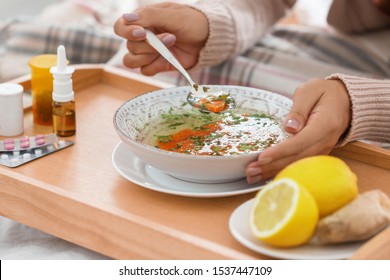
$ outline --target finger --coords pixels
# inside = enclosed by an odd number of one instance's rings
[[[324,154],[328,154],[332,150],[327,148],[321,149],[321,147],[317,146],[318,147],[313,147],[305,151],[305,153],[292,155],[293,156],[283,158],[275,161],[265,166],[261,167],[260,166],[261,172],[261,176],[263,180],[271,178],[278,174],[282,169],[298,160],[311,156]]]
[[[160,55],[152,46],[144,41],[140,42],[128,41],[126,46],[130,53],[125,56],[123,61],[125,65],[131,68],[141,67],[146,65],[157,59]],[[168,48],[175,43],[176,37],[170,34],[164,34],[160,36],[162,41]]]
[[[278,157],[274,155],[274,159],[270,163],[266,164],[259,164],[259,169],[264,180],[274,175],[289,164],[298,160],[305,157],[317,155],[322,154],[329,154],[334,146],[336,142],[332,139],[324,138],[312,138],[312,142],[306,142],[305,149],[292,149],[290,153],[283,151],[285,147],[281,146],[274,146],[276,152],[278,152],[284,156]],[[291,143],[287,146],[296,145],[300,146],[300,138],[295,143],[292,141],[296,139],[291,139]],[[292,138],[298,138],[299,135],[300,137],[302,132],[301,132]],[[305,137],[305,135],[302,136]]]
[[[261,178],[261,171],[260,167],[256,161],[251,163],[246,167],[245,174],[247,178],[247,182],[250,183],[254,182],[252,181],[257,181],[258,179],[254,178],[260,176]],[[259,179],[261,179],[260,177]]]
[[[207,17],[201,12],[186,5],[170,2],[151,4],[138,9],[135,12],[123,15],[117,22],[115,25],[115,29],[119,34],[123,33],[123,25],[136,25],[150,30],[157,34],[164,32],[168,32],[177,35],[181,41],[188,41],[192,43],[201,44],[203,46],[208,36],[209,27]]]
[[[300,139],[289,139],[293,143],[286,143],[286,147],[283,147],[282,143],[276,146],[272,147],[276,153],[269,153],[262,157],[262,154],[260,155],[259,160],[248,164],[246,171],[247,181],[249,183],[257,183],[273,177],[281,170],[288,165],[302,158],[309,156],[320,154],[327,154],[331,151],[331,147],[324,141],[313,139],[313,145],[309,145],[307,149],[299,149],[293,148],[289,151],[285,151],[285,149],[283,148],[288,148],[294,145],[294,141],[295,140],[297,146],[301,148]],[[278,157],[276,156],[278,152],[284,156]],[[298,138],[301,134],[297,134],[294,138]],[[270,156],[274,157],[273,161]]]
[[[256,176],[260,174],[261,172],[260,166],[257,161],[256,161],[249,163],[246,168],[246,175],[249,176]]]
[[[317,120],[311,121],[297,134],[278,144],[267,149],[261,154],[259,158],[269,158],[273,161],[277,159],[299,154],[304,154],[306,150],[313,146],[316,147],[323,145],[328,142],[327,133],[324,129],[325,125],[321,125],[322,121],[315,119]]]
[[[122,16],[120,18],[116,20],[113,27],[115,34],[120,35],[118,36],[124,37],[125,31],[127,28],[125,21]]]
[[[286,140],[278,144],[267,149],[259,155],[258,163],[261,168],[264,168],[269,165],[269,163],[283,158],[287,158],[293,156],[305,156],[314,154],[324,149],[330,149],[336,144],[337,140],[333,135],[326,130],[326,125],[322,125],[322,123],[327,120],[322,120],[313,116],[310,120],[305,128],[297,134]],[[267,164],[262,164],[262,159],[269,158]]]
[[[125,24],[132,24],[139,20],[140,19],[140,15],[139,14],[136,9],[136,11],[131,12],[123,14],[122,17],[124,25]]]
[[[316,85],[318,82],[318,80],[313,80],[297,88],[293,96],[293,105],[289,113],[285,119],[284,128],[286,132],[295,134],[302,129],[305,125],[310,113],[315,106],[321,96],[323,92]]]
[[[126,45],[128,50],[134,54],[138,54],[153,53],[157,52],[150,44],[145,41],[127,41]],[[168,33],[164,33],[159,35],[158,36],[162,43],[168,48],[173,47],[176,41],[176,36],[173,35]]]
[[[136,25],[128,25],[124,23],[122,18],[120,18],[114,25],[114,30],[116,34],[130,41],[140,41],[145,40],[146,36],[146,32],[144,28],[142,26]]]
[[[180,7],[177,5],[173,5],[169,3],[158,3],[154,5],[147,5],[132,12],[123,14],[121,18],[122,24],[126,25],[130,25],[135,24],[149,29],[153,31],[157,29],[165,29],[166,25],[171,25],[172,17],[180,16],[180,13],[175,12],[175,8]]]
[[[324,155],[328,154],[332,150],[330,149],[325,149],[319,150],[316,148],[312,150],[308,150],[305,154],[299,154],[293,155],[290,157],[283,158],[274,162],[273,162],[266,167],[261,169],[261,176],[263,180],[265,180],[271,178],[275,176],[282,170],[287,166],[303,158],[316,155]]]
[[[248,184],[252,184],[259,183],[263,181],[263,179],[262,175],[259,175],[255,176],[247,176],[247,178],[246,179]]]
[[[132,68],[145,67],[145,65],[148,65],[152,63],[160,56],[157,53],[147,54],[134,55],[131,53],[127,53],[123,58],[123,64],[127,67]]]
[[[130,53],[134,54],[132,55],[149,54],[156,53],[156,50],[147,43],[145,41],[137,42],[131,41],[127,41],[126,46]]]
[[[163,57],[159,56],[158,58],[151,63],[147,65],[141,67],[141,73],[147,76],[152,76],[160,72],[170,71],[173,70],[173,66],[166,60]]]
[[[309,152],[305,155],[296,155],[286,158],[284,158],[273,163],[267,166],[269,169],[266,168],[262,169],[261,175],[261,180],[266,180],[274,177],[282,170],[287,166],[303,158],[310,156],[326,154],[329,154],[330,150],[329,149],[325,149],[323,150],[318,151],[311,153],[313,152],[307,151]]]

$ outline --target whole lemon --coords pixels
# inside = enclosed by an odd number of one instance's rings
[[[335,211],[354,199],[358,193],[357,177],[351,170],[347,164],[342,160],[336,157],[327,155],[321,155],[304,158],[292,163],[283,169],[276,175],[275,179],[286,178],[293,179],[300,185],[304,187],[312,194],[318,205],[320,217],[323,217]]]

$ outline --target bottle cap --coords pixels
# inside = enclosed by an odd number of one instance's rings
[[[7,96],[11,96],[20,95],[23,93],[23,88],[21,85],[14,83],[1,83],[0,86],[0,97],[3,98],[7,98]]]
[[[35,71],[41,71],[44,73],[48,73],[48,70],[55,65],[56,65],[57,57],[57,55],[53,54],[41,54],[43,55],[38,55],[30,59],[28,63],[32,70]]]
[[[52,74],[54,79],[53,82],[53,93],[52,95],[53,101],[60,102],[68,102],[74,100],[74,95],[72,83],[72,74],[75,68],[67,66],[67,62],[65,48],[64,46],[60,45],[57,50],[57,66],[51,67],[50,71]]]

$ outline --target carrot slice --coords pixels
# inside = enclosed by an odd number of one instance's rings
[[[227,104],[226,100],[218,99],[212,100],[205,98],[201,99],[200,99],[198,103],[200,105],[197,107],[202,108],[206,108],[210,111],[216,113],[218,113],[222,111],[226,108]]]
[[[219,129],[220,125],[217,123],[211,123],[206,125],[205,125],[200,129],[194,129],[196,130],[189,129],[185,129],[181,130],[170,136],[169,141],[157,141],[156,143],[159,148],[165,150],[173,151],[181,153],[188,151],[193,150],[195,146],[194,141],[191,137],[204,137]]]
[[[210,101],[206,103],[205,104],[205,105],[208,109],[209,110],[215,113],[218,113],[222,111],[226,108],[226,101],[222,100],[216,100],[214,101]]]
[[[172,135],[172,140],[176,142],[178,142],[186,139],[193,135],[193,130],[189,129],[184,129]]]

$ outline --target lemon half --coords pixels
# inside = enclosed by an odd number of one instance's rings
[[[278,179],[270,182],[261,189],[256,196],[250,212],[250,228],[256,238],[270,245],[280,247],[291,247],[301,245],[309,241],[313,235],[319,218],[319,214],[318,207],[315,200],[309,192],[294,181],[289,179]]]

